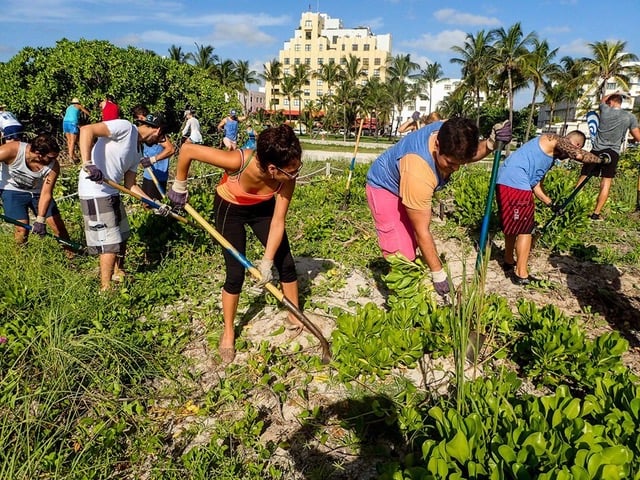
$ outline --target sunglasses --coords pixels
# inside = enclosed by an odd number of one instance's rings
[[[301,161],[300,164],[298,168],[293,172],[288,172],[278,167],[275,167],[278,171],[282,173],[292,180],[297,179],[300,174],[303,164]]]

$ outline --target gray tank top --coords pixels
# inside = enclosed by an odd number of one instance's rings
[[[37,172],[32,171],[27,165],[26,160],[26,151],[27,143],[21,142],[19,148],[15,161],[8,165],[5,163],[2,164],[2,178],[1,187],[7,190],[24,191],[35,193],[39,193],[42,187],[43,181],[53,169],[54,161],[47,165]]]

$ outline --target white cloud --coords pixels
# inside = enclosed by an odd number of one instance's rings
[[[446,24],[481,26],[498,26],[502,24],[497,18],[471,14],[458,11],[454,9],[442,9],[437,11],[432,15],[439,21]]]
[[[377,29],[381,29],[384,25],[384,19],[381,17],[375,17],[375,18],[363,20],[357,25],[367,26],[373,31]]]
[[[276,38],[256,29],[254,25],[248,24],[230,24],[222,23],[214,26],[214,30],[210,37],[212,42],[216,45],[242,44],[251,46],[272,44],[276,42]]]
[[[451,53],[451,47],[455,45],[463,45],[466,37],[467,33],[461,30],[446,30],[434,35],[430,34],[424,34],[420,37],[418,39],[401,42],[401,45],[409,47],[418,50],[426,51],[443,52]]]
[[[543,29],[543,32],[551,34],[558,34],[567,33],[571,32],[571,28],[568,26],[548,26]]]
[[[567,44],[564,44],[559,47],[559,57],[566,55],[571,56],[590,56],[591,52],[588,46],[589,41],[580,38],[574,40]]]
[[[158,45],[193,45],[198,39],[194,37],[186,36],[159,30],[152,30],[139,33],[131,34],[117,38],[114,42],[116,45],[129,46],[127,45],[147,47],[149,44]]]

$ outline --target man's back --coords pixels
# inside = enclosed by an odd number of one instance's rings
[[[619,152],[623,141],[628,130],[639,127],[636,117],[629,112],[620,108],[611,107],[603,103],[600,107],[600,116],[598,129],[593,144],[593,149],[599,151],[606,149],[612,149],[617,152]]]

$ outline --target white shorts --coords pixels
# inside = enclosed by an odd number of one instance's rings
[[[119,253],[122,245],[130,237],[130,228],[124,207],[119,194],[107,197],[91,198],[81,198],[80,202],[83,215],[86,241],[89,254],[96,255],[104,253]]]

